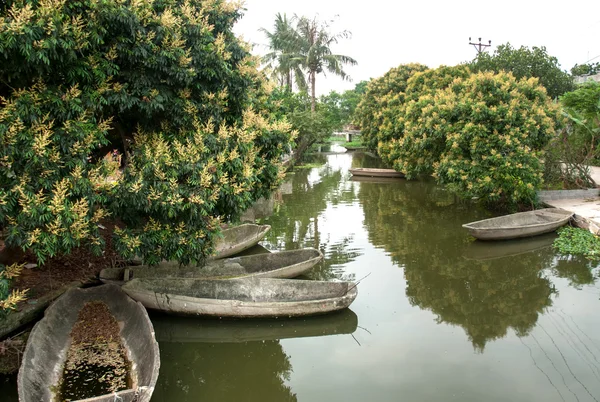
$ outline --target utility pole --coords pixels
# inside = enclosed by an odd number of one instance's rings
[[[481,37],[478,38],[479,42],[480,43],[475,43],[471,42],[471,37],[469,37],[469,45],[473,45],[479,54],[487,47],[490,47],[491,45],[491,40],[488,41],[488,44],[485,44],[481,43]]]

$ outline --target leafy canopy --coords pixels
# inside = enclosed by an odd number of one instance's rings
[[[518,49],[512,47],[509,42],[508,43],[498,46],[492,55],[482,51],[469,65],[473,71],[489,71],[498,72],[502,71],[511,72],[516,79],[535,77],[538,78],[541,85],[545,87],[550,97],[554,99],[566,92],[571,91],[574,87],[572,77],[565,71],[561,69],[557,58],[548,54],[545,47],[534,47],[530,48],[523,46]]]
[[[0,227],[4,229],[6,245],[32,250],[40,262],[81,245],[89,245],[95,253],[104,247],[97,223],[108,215],[124,223],[116,232],[116,249],[125,257],[140,255],[151,265],[163,259],[196,262],[210,254],[220,221],[233,219],[256,199],[269,193],[280,178],[280,159],[291,137],[290,127],[261,108],[269,92],[247,45],[236,38],[231,27],[241,16],[236,5],[220,0],[143,0],[134,2],[83,0],[76,2],[62,0],[10,1],[0,14],[0,143]],[[115,148],[126,154],[123,166],[117,170],[101,156]]]

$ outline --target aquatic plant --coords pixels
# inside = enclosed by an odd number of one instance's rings
[[[584,229],[567,226],[558,230],[559,237],[554,241],[553,246],[556,249],[562,254],[569,255],[583,255],[588,259],[596,261],[600,260],[600,238],[589,231]]]

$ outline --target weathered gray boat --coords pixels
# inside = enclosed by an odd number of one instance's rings
[[[364,168],[353,168],[349,169],[350,173],[354,176],[378,177],[385,178],[403,178],[405,177],[404,173],[398,172],[396,170],[392,169],[365,168]]]
[[[293,278],[307,272],[324,257],[318,249],[308,248],[306,249],[285,251],[274,253],[259,254],[209,261],[206,265],[198,267],[194,266],[181,266],[176,262],[163,262],[154,267],[142,266],[134,266],[123,268],[108,268],[100,271],[100,281],[121,285],[125,282],[135,278],[157,279],[172,278],[219,279],[227,279],[245,277]]]
[[[546,233],[552,232],[568,223],[574,213],[556,208],[547,208],[533,211],[519,213],[473,222],[463,225],[468,230],[470,234],[478,239],[485,240],[495,240],[510,239],[534,236]]]
[[[292,317],[322,314],[347,308],[357,296],[357,286],[350,282],[338,282],[261,278],[215,280],[177,279],[134,279],[124,284],[122,288],[130,297],[141,302],[147,308],[179,314],[221,317]]]
[[[210,258],[212,259],[227,258],[243,251],[255,245],[264,238],[266,234],[270,229],[270,225],[244,224],[235,226],[222,230],[223,237],[216,242],[214,255]]]
[[[306,337],[318,337],[354,333],[358,326],[358,316],[350,309],[345,309],[331,314],[299,318],[289,318],[241,320],[227,320],[210,318],[204,319],[197,317],[180,317],[174,321],[172,316],[165,314],[153,314],[151,318],[156,332],[157,340],[162,343],[167,342],[187,343],[191,342],[222,343],[236,343]]]
[[[79,312],[86,302],[101,301],[105,303],[119,324],[122,341],[127,353],[127,358],[132,364],[131,370],[132,388],[115,393],[86,399],[87,402],[111,402],[115,400],[126,402],[149,402],[157,380],[160,364],[159,348],[155,338],[152,324],[144,307],[127,296],[119,287],[112,285],[105,285],[97,287],[84,289],[71,289],[53,303],[45,312],[44,318],[35,325],[29,337],[18,376],[18,392],[20,402],[55,402],[55,393],[63,372],[63,368],[71,341],[70,334],[73,326],[77,320]]]

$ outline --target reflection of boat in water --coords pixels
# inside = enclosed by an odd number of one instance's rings
[[[464,224],[463,227],[467,229],[471,235],[481,240],[498,240],[511,239],[534,236],[546,233],[552,232],[568,223],[574,213],[568,211],[556,208],[547,208],[526,212],[522,212]]]
[[[515,256],[539,250],[550,247],[557,236],[554,232],[530,238],[511,240],[507,240],[500,242],[485,242],[475,241],[470,244],[465,253],[465,258],[476,260],[487,260]]]
[[[398,178],[383,177],[363,176],[359,176],[353,175],[350,177],[350,181],[357,182],[371,183],[386,184],[392,184],[397,183],[403,182],[398,180]]]
[[[404,173],[398,172],[393,169],[369,168],[352,168],[348,170],[354,176],[380,177],[391,178],[403,178],[405,177]]]
[[[156,336],[159,342],[195,342],[230,343],[308,337],[314,337],[353,333],[358,327],[358,316],[348,308],[337,313],[327,315],[292,319],[225,320],[205,319],[193,317],[175,317],[161,313],[153,314],[151,318],[154,326]]]

